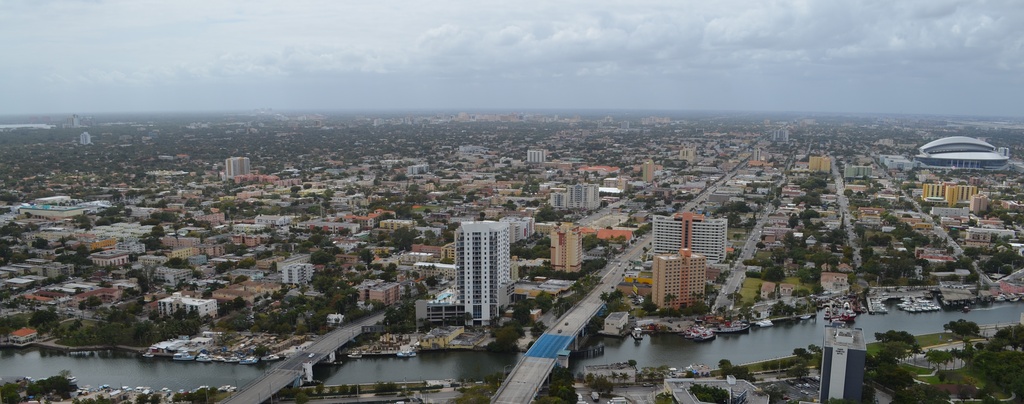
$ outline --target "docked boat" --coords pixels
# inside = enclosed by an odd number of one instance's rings
[[[173,355],[172,359],[175,361],[191,361],[196,360],[194,356],[187,352],[178,352]]]
[[[156,356],[152,353],[150,352],[146,352],[141,355],[145,358],[153,358]]]
[[[281,359],[281,357],[275,354],[272,354],[261,357],[260,360],[267,362],[279,360]]]
[[[413,357],[417,356],[416,352],[412,350],[404,350],[397,353],[398,358],[399,357],[406,358]]]
[[[681,337],[688,339],[692,339],[708,330],[702,326],[694,325],[680,333]]]
[[[807,320],[813,317],[811,316],[813,315],[808,314],[807,315],[803,315],[799,317],[801,321],[802,320]]]
[[[704,330],[704,331],[696,335],[693,339],[694,342],[708,342],[713,341],[717,337],[715,333],[710,330]]]
[[[715,334],[730,333],[744,333],[749,332],[750,324],[746,322],[740,321],[729,321],[731,322],[720,323],[718,326],[711,329]]]
[[[962,310],[960,310],[964,313],[969,313],[971,310],[972,309],[968,306],[963,306]]]
[[[227,363],[239,363],[241,359],[237,357],[232,356],[224,359],[224,362]]]
[[[636,341],[640,341],[643,340],[643,334],[641,328],[636,328],[632,329],[631,334],[632,338]]]
[[[69,376],[67,379],[68,382],[70,386],[77,386],[78,381],[77,377],[73,376]]]
[[[347,355],[347,357],[351,359],[358,359],[363,357],[362,353],[356,352],[354,352]]]
[[[754,324],[760,327],[770,327],[774,325],[772,321],[768,319],[758,321]]]
[[[254,357],[248,357],[237,362],[241,365],[253,365],[258,363],[259,359],[259,358],[252,356]]]
[[[205,353],[201,353],[195,357],[195,361],[200,362],[208,363],[213,361],[211,357]]]

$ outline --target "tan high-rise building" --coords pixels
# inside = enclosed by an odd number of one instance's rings
[[[977,214],[988,210],[989,206],[989,200],[986,194],[976,194],[971,197],[969,208],[972,213]]]
[[[561,271],[576,272],[581,269],[583,250],[582,242],[583,236],[579,227],[571,223],[564,223],[552,229],[550,236],[551,243],[550,250],[550,261],[552,269]]]
[[[679,159],[680,159],[692,164],[692,163],[696,162],[697,156],[696,157],[697,150],[695,146],[684,146],[679,153]]]
[[[816,172],[827,172],[831,171],[831,161],[830,157],[826,156],[813,156],[809,158],[808,170]]]
[[[655,174],[656,169],[656,165],[652,160],[648,160],[642,164],[642,180],[649,183],[653,182]]]
[[[231,157],[225,160],[225,179],[230,180],[237,176],[250,174],[250,161],[248,157]]]
[[[678,254],[662,254],[654,256],[653,269],[652,302],[661,307],[667,307],[674,308],[687,307],[703,300],[707,274],[707,260],[705,256],[692,252],[688,249],[680,249]]]

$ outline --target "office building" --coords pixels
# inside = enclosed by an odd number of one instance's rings
[[[655,163],[651,160],[648,160],[642,164],[642,180],[646,182],[650,183],[654,182],[656,167]]]
[[[661,307],[669,307],[674,308],[687,307],[703,300],[707,275],[707,258],[700,254],[694,253],[687,249],[680,249],[677,253],[655,255],[653,261],[652,278],[653,279],[651,301]]]
[[[536,164],[541,164],[546,162],[546,150],[527,150],[527,163]]]
[[[866,353],[866,345],[863,332],[860,328],[846,328],[839,326],[825,326],[821,371],[820,390],[819,402],[825,402],[833,398],[860,402],[863,384]]]
[[[225,160],[225,178],[228,180],[234,179],[235,176],[247,175],[251,173],[250,166],[250,162],[248,157],[232,157]]]
[[[464,307],[464,311],[470,315],[467,324],[478,325],[488,325],[501,314],[500,309],[507,304],[514,289],[512,284],[509,234],[508,223],[486,221],[482,222],[463,222],[456,232],[456,255],[458,300]]]
[[[563,223],[551,230],[550,237],[551,242],[550,251],[550,262],[552,269],[562,271],[576,272],[580,270],[582,261],[583,251],[582,241],[583,237],[580,227],[576,226],[571,223]]]
[[[429,164],[417,164],[413,165],[407,167],[407,175],[412,176],[425,174],[429,173]]]
[[[312,264],[304,263],[292,263],[292,264],[281,265],[280,271],[282,275],[282,283],[289,284],[305,285],[311,282],[314,272],[314,267]]]
[[[724,261],[726,257],[726,243],[728,223],[727,218],[709,219],[703,215],[685,212],[669,216],[653,216],[654,252],[662,254],[671,254],[683,249],[687,249],[706,257],[708,262],[713,264]]]
[[[89,145],[93,144],[91,141],[91,135],[87,131],[80,134],[80,145]]]
[[[811,156],[809,159],[808,170],[815,172],[829,172],[831,169],[831,159],[827,156]]]

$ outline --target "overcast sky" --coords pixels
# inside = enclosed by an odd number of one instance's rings
[[[0,113],[236,110],[265,107],[280,109],[504,109],[589,108],[860,112],[1000,115],[1021,116],[1024,94],[1024,4],[1019,1],[883,0],[621,1],[573,0],[461,1],[439,0],[392,1],[220,0],[93,0],[0,0]]]

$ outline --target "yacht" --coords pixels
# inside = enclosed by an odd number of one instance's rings
[[[187,352],[178,352],[173,355],[172,359],[175,361],[192,361],[196,358]]]
[[[204,353],[201,353],[195,357],[195,361],[200,362],[209,363],[207,362],[212,362],[212,358],[208,355]]]
[[[415,351],[411,350],[403,350],[398,353],[397,356],[400,357],[406,358],[410,357],[414,357],[417,355]]]
[[[714,340],[717,336],[713,331],[709,330],[705,330],[695,336],[691,339],[695,342],[709,342]]]
[[[754,324],[760,327],[770,327],[774,325],[772,321],[768,319],[758,321]]]
[[[721,323],[715,327],[711,329],[715,334],[724,333],[744,333],[749,331],[750,324],[743,321],[731,321],[727,322]]]
[[[636,341],[640,341],[643,340],[643,334],[641,329],[637,327],[632,330],[631,334],[632,338]]]
[[[281,357],[275,354],[272,354],[261,357],[261,360],[265,362],[275,361],[281,359]]]
[[[152,353],[150,352],[146,352],[141,355],[145,358],[152,358],[156,356]]]
[[[356,352],[352,352],[354,353],[349,353],[347,356],[352,359],[358,359],[363,357],[362,353]]]
[[[251,356],[241,360],[238,363],[242,365],[253,365],[258,363],[259,359],[259,358]]]

